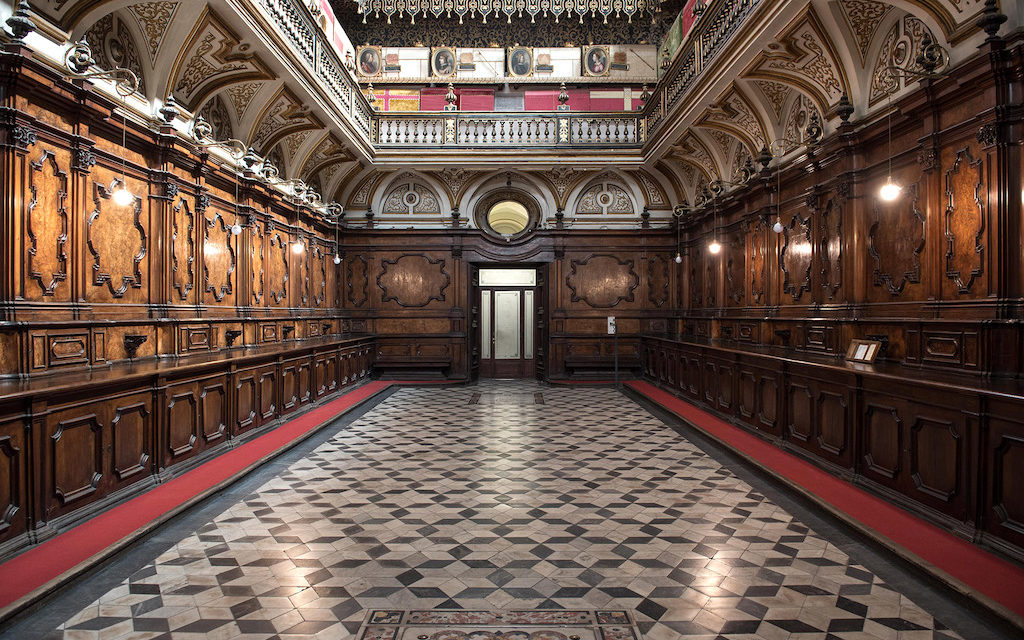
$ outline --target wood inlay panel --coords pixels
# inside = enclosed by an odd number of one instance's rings
[[[593,308],[612,308],[623,302],[634,302],[634,290],[639,286],[640,278],[634,270],[634,261],[621,259],[613,255],[605,254],[593,254],[580,260],[571,260],[566,282],[572,302],[582,302]]]
[[[129,405],[116,407],[111,424],[111,434],[113,449],[113,471],[118,480],[122,481],[147,471],[150,458],[151,413],[147,402],[137,402]]]
[[[950,167],[945,173],[945,195],[947,200],[944,221],[946,244],[945,264],[946,276],[956,286],[956,294],[970,294],[976,280],[982,276],[984,268],[985,207],[982,198],[984,184],[982,159],[975,159],[969,147],[957,151]]]
[[[233,292],[234,273],[236,268],[236,256],[230,226],[220,212],[208,211],[204,216],[203,261],[203,276],[204,290],[207,295],[207,302],[231,302],[229,297]]]
[[[70,158],[67,152],[47,149],[37,159],[29,163],[29,200],[26,207],[27,265],[27,277],[36,285],[26,287],[26,295],[33,299],[46,298],[64,300],[68,299],[67,291],[58,292],[58,287],[68,279],[68,257],[69,219],[67,207],[68,191],[68,176],[67,169]]]
[[[116,181],[106,185],[93,181],[92,200],[93,208],[87,219],[86,228],[87,247],[92,258],[92,284],[97,287],[104,287],[111,298],[118,299],[123,298],[129,289],[141,289],[144,285],[142,274],[142,263],[146,256],[148,244],[147,234],[142,222],[143,199],[136,194],[131,205],[124,207],[117,205],[112,199],[112,193],[117,185]]]
[[[194,390],[190,388],[186,391],[171,394],[168,400],[167,409],[167,442],[169,454],[172,459],[191,453],[198,439],[197,404]]]
[[[445,269],[445,259],[433,258],[423,254],[404,254],[395,259],[382,259],[382,270],[377,279],[377,284],[381,291],[383,304],[392,301],[402,307],[412,308],[427,307],[432,301],[445,302],[446,291],[451,281],[451,277]]]
[[[54,427],[51,437],[52,481],[54,496],[61,507],[89,496],[96,492],[103,477],[103,426],[97,413],[77,411],[70,411],[53,417]]]

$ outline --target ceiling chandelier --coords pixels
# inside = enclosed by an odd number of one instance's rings
[[[449,18],[457,14],[462,25],[464,18],[476,19],[479,15],[486,24],[489,15],[493,18],[505,17],[510,24],[513,16],[520,18],[528,15],[532,24],[538,15],[546,18],[551,14],[557,23],[560,18],[571,18],[578,16],[581,24],[585,15],[595,18],[602,17],[606,24],[609,16],[620,17],[624,14],[631,23],[633,16],[660,11],[661,0],[356,0],[365,24],[367,14],[376,17],[386,16],[389,25],[393,17],[404,18],[407,14],[413,24],[418,15],[439,18],[443,15]]]

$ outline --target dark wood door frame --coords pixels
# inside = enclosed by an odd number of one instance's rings
[[[546,378],[548,343],[547,327],[549,314],[547,300],[548,263],[502,263],[483,262],[470,264],[469,292],[470,364],[470,378],[476,379],[482,376],[511,377],[535,377],[542,380]],[[533,321],[534,340],[533,357],[527,364],[517,361],[523,367],[514,372],[500,371],[484,371],[482,367],[483,323],[481,302],[482,292],[485,288],[491,290],[534,290]],[[479,283],[479,270],[488,268],[527,269],[535,269],[537,273],[537,284],[533,287],[481,287]],[[494,306],[492,302],[491,310],[492,316],[490,325],[493,332],[493,320]],[[520,335],[521,346],[525,336]]]

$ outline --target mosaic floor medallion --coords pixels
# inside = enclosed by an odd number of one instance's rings
[[[577,610],[470,611],[466,610],[376,610],[370,612],[358,640],[641,640],[628,611],[620,610],[597,611]]]

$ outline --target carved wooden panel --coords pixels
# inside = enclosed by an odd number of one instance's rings
[[[269,235],[266,265],[267,289],[268,298],[275,306],[287,301],[288,291],[289,270],[288,257],[289,251],[287,237],[278,231],[270,231]]]
[[[310,269],[309,288],[312,306],[320,308],[325,305],[327,294],[327,256],[322,246],[312,242],[312,249],[310,257]]]
[[[232,293],[236,258],[233,239],[229,225],[220,212],[211,211],[204,215],[203,264],[203,277],[204,291],[217,302],[222,302]]]
[[[903,420],[896,407],[872,403],[868,403],[865,411],[863,429],[864,463],[869,474],[875,474],[889,480],[895,479],[900,472],[902,459]]]
[[[199,421],[204,439],[208,443],[224,438],[227,431],[227,390],[225,384],[219,381],[211,383],[201,383],[201,391],[199,395]]]
[[[766,428],[776,433],[778,429],[778,405],[779,385],[775,378],[767,375],[762,375],[758,384],[759,393],[758,418],[760,427]]]
[[[750,302],[754,305],[761,305],[767,302],[765,298],[767,258],[767,229],[762,219],[758,218],[750,223],[748,231],[749,250],[748,265]]]
[[[167,405],[167,446],[171,458],[180,457],[192,451],[196,444],[198,438],[197,405],[194,391],[190,387],[187,391],[170,394]]]
[[[38,159],[29,163],[29,199],[27,203],[25,229],[27,246],[26,255],[26,275],[36,286],[26,286],[24,294],[31,299],[49,298],[65,300],[69,298],[68,291],[64,291],[60,296],[56,295],[58,287],[68,279],[68,251],[69,217],[67,208],[68,190],[68,153],[49,150],[44,150]]]
[[[820,213],[820,233],[819,250],[821,258],[821,284],[828,299],[833,300],[843,284],[842,263],[843,229],[843,208],[837,199],[830,198]]]
[[[0,540],[20,533],[24,528],[24,488],[23,471],[25,464],[24,431],[21,422],[9,422],[0,426]]]
[[[634,260],[621,260],[616,256],[605,254],[593,254],[581,260],[571,260],[569,273],[566,279],[566,284],[570,291],[572,302],[583,302],[592,308],[612,308],[624,301],[631,303],[634,299],[634,291],[638,287],[640,279],[633,269]]]
[[[361,307],[368,300],[368,287],[369,283],[368,270],[369,266],[367,261],[362,255],[357,255],[349,258],[346,263],[347,299],[350,305],[354,307]]]
[[[258,405],[258,412],[262,422],[273,419],[276,415],[277,407],[277,402],[276,383],[277,375],[275,369],[271,368],[261,369],[257,376],[257,384],[259,404]]]
[[[974,158],[969,147],[957,151],[951,167],[945,172],[945,194],[947,202],[944,217],[944,228],[947,247],[945,257],[945,275],[956,286],[956,294],[970,294],[975,281],[982,276],[984,267],[985,204],[982,197],[984,191],[983,160]]]
[[[194,286],[195,276],[194,270],[195,254],[195,215],[185,197],[179,197],[172,209],[171,220],[171,238],[169,244],[171,256],[170,266],[172,287],[177,291],[177,299],[181,301],[187,301],[190,292]]]
[[[704,261],[705,257],[703,247],[697,246],[689,249],[687,286],[689,291],[690,304],[692,308],[701,308],[704,304]]]
[[[257,414],[258,394],[256,374],[252,369],[237,374],[235,386],[235,414],[236,418],[235,433],[241,433],[254,427],[257,423]]]
[[[151,414],[147,402],[139,402],[117,407],[111,422],[111,434],[113,453],[112,467],[114,475],[120,481],[146,472],[150,457]]]
[[[406,254],[394,259],[382,259],[382,269],[377,278],[377,284],[382,294],[382,303],[393,301],[401,307],[424,307],[433,301],[445,302],[446,288],[450,285],[451,277],[445,270],[445,259],[432,258],[423,254]]]
[[[818,444],[824,451],[839,456],[845,452],[850,432],[846,398],[845,393],[820,390],[817,399],[817,406]]]
[[[92,258],[92,285],[105,287],[112,298],[122,298],[130,288],[141,289],[143,285],[141,265],[147,253],[147,234],[142,222],[143,200],[137,194],[131,205],[124,207],[118,205],[111,199],[116,183],[106,186],[98,182],[93,182],[93,209],[88,216],[86,226],[87,247]]]
[[[746,243],[745,236],[740,232],[728,234],[726,245],[722,248],[725,254],[726,266],[725,272],[726,280],[726,293],[730,305],[740,306],[744,304],[746,296],[746,279],[745,275]]]
[[[50,441],[51,446],[52,482],[54,496],[60,505],[63,506],[91,495],[97,491],[103,476],[103,426],[98,416],[94,413],[83,413],[76,411],[69,411],[52,417],[54,426]]]
[[[790,437],[803,442],[809,442],[813,432],[814,408],[814,397],[811,390],[807,385],[792,383],[789,386],[789,405],[788,409],[789,421],[787,432]]]
[[[989,437],[990,446],[988,462],[991,466],[990,477],[990,493],[987,497],[989,530],[996,534],[1018,545],[1024,544],[1024,474],[1020,473],[1024,465],[1024,435],[1021,434],[1022,423],[1009,420],[991,420],[992,431]]]
[[[297,254],[293,250],[294,268],[294,272],[295,276],[293,280],[296,284],[299,296],[299,305],[304,307],[309,305],[311,295],[310,284],[310,268],[312,248],[312,243],[301,238],[292,241],[300,243],[304,246],[303,250]]]
[[[811,273],[813,249],[811,239],[811,217],[805,217],[800,214],[794,214],[789,223],[783,231],[784,243],[780,250],[779,265],[783,275],[782,289],[783,293],[791,295],[794,302],[799,302],[805,293],[810,291],[811,285]]]
[[[265,277],[264,242],[266,238],[261,224],[254,221],[251,226],[250,241],[252,292],[252,299],[251,304],[255,306],[262,306],[265,301]]]
[[[918,417],[910,427],[910,470],[912,479],[917,490],[945,502],[951,501],[956,495],[961,483],[961,471],[963,464],[963,439],[956,426],[951,422],[928,417]]]
[[[884,286],[892,296],[900,296],[907,284],[917,284],[921,282],[921,257],[926,244],[925,217],[919,206],[919,185],[915,183],[907,187],[906,196],[889,205],[876,198],[874,202],[874,221],[868,233],[868,251],[874,262],[873,276],[875,287]]]
[[[648,301],[656,307],[660,307],[667,303],[669,299],[670,279],[670,260],[666,257],[662,255],[657,255],[652,257],[648,261]]]

